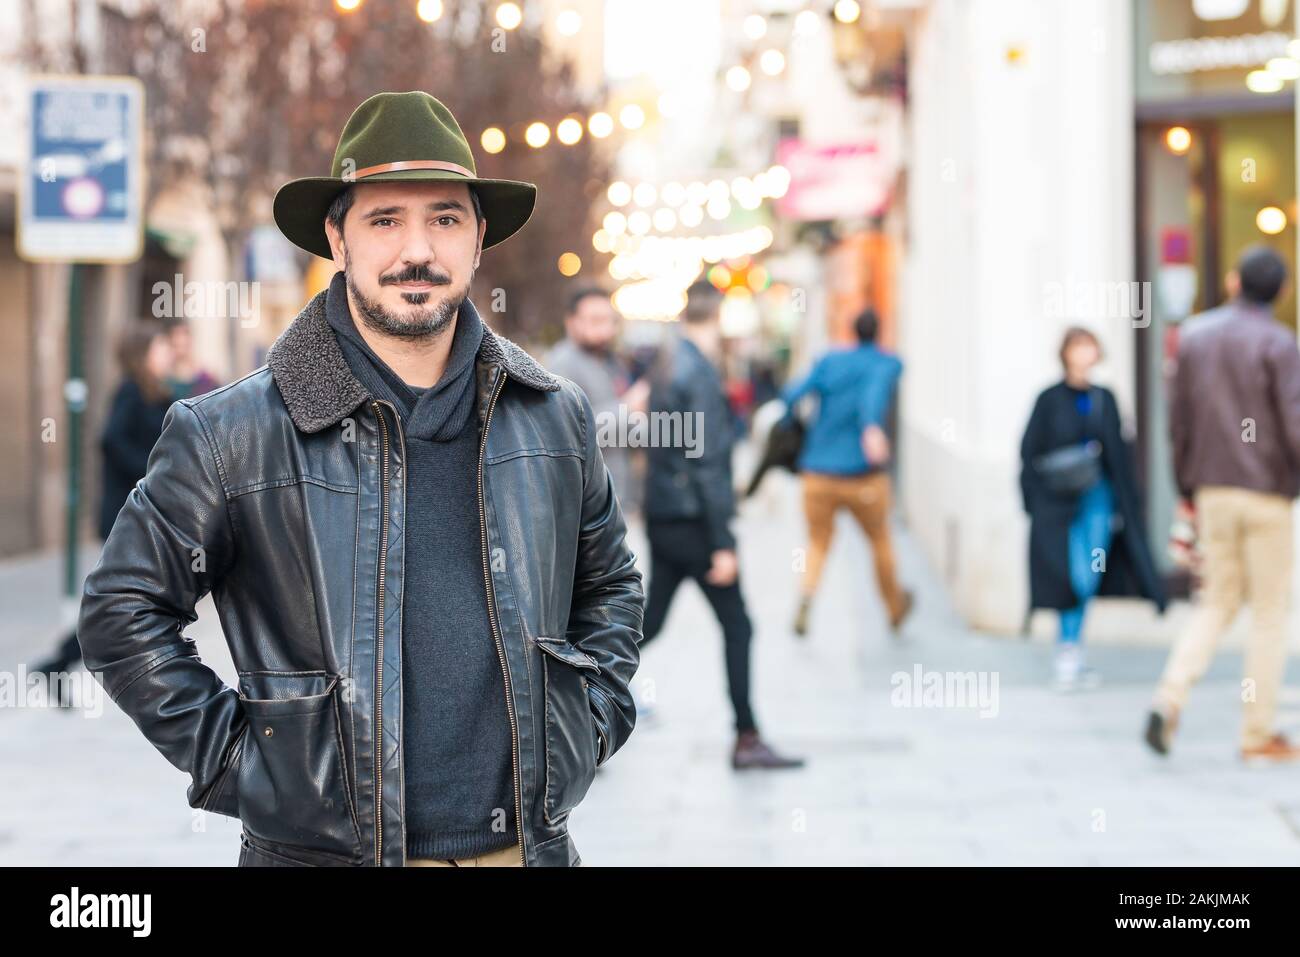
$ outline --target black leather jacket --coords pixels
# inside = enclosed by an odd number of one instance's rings
[[[87,666],[162,755],[193,778],[187,793],[190,806],[242,819],[240,865],[404,865],[402,667],[405,486],[404,441],[394,408],[371,398],[350,372],[324,316],[324,291],[313,299],[271,348],[267,365],[225,388],[172,405],[145,477],[131,493],[85,586],[78,633]],[[566,823],[602,764],[625,743],[636,721],[629,685],[638,663],[644,596],[620,509],[598,447],[590,403],[573,383],[545,372],[522,349],[486,330],[476,364],[483,569],[512,728],[517,832],[525,866],[581,863]],[[228,688],[198,657],[181,627],[195,620],[195,603],[210,590],[239,676],[239,689]],[[481,321],[467,299],[461,317]]]
[[[679,435],[681,442],[660,442],[650,447],[643,508],[648,522],[698,520],[710,551],[737,547],[729,526],[736,509],[731,463],[735,422],[725,395],[722,379],[712,362],[689,340],[681,336],[663,348],[652,373],[649,407],[652,415],[668,416],[659,434]]]

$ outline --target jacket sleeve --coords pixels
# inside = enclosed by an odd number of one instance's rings
[[[636,712],[629,686],[639,663],[639,644],[642,634],[644,598],[641,574],[626,540],[626,526],[611,479],[598,444],[592,406],[584,393],[575,388],[572,392],[580,404],[585,446],[580,530],[567,638],[595,661],[600,670],[588,677],[588,694],[602,740],[597,764],[603,764],[625,743],[635,726]]]
[[[1290,335],[1278,336],[1277,343],[1269,351],[1268,360],[1271,385],[1275,406],[1286,433],[1285,442],[1292,465],[1300,465],[1300,350]]]
[[[883,426],[894,398],[898,381],[902,371],[902,361],[893,356],[887,356],[877,374],[870,376],[861,393],[858,410],[860,430],[866,429],[869,425]]]
[[[182,627],[195,621],[194,605],[219,581],[234,557],[234,537],[218,463],[203,422],[184,401],[170,406],[144,476],[130,494],[84,586],[77,633],[87,667],[116,704],[128,714],[155,748],[174,766],[192,776],[187,795],[189,805],[237,818],[237,803],[227,770],[231,748],[247,725],[236,691],[226,686],[215,672],[199,660],[193,640],[182,635]]]
[[[1191,374],[1183,345],[1186,340],[1180,336],[1179,354],[1175,370],[1169,382],[1168,399],[1168,417],[1174,477],[1180,495],[1184,498],[1190,498],[1194,492],[1190,463],[1191,422],[1190,418],[1191,390]]]
[[[689,397],[684,406],[684,415],[700,414],[697,455],[685,455],[686,468],[702,508],[702,518],[711,551],[736,549],[736,540],[729,527],[736,508],[730,461],[732,422],[730,408],[725,398],[714,386],[713,382],[703,376],[693,376],[688,385]]]
[[[1039,436],[1044,394],[1040,394],[1036,400],[1024,433],[1022,439],[1020,451],[1021,462],[1020,483],[1024,510],[1028,513],[1033,512],[1038,489],[1038,478],[1033,466],[1033,460],[1039,453]]]
[[[789,383],[782,389],[781,396],[787,407],[786,416],[793,415],[794,406],[797,402],[810,393],[818,390],[820,384],[819,373],[822,367],[822,363],[819,359],[803,377]]]

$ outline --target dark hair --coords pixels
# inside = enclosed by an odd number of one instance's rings
[[[167,384],[154,376],[147,367],[146,360],[148,352],[156,338],[166,336],[169,330],[162,323],[141,321],[132,324],[122,333],[118,342],[117,357],[123,373],[134,382],[146,399],[151,402],[161,401],[170,395]]]
[[[683,321],[694,324],[714,320],[717,316],[723,297],[722,293],[711,283],[706,280],[701,279],[694,282],[687,290],[687,303],[681,315]]]
[[[1059,355],[1063,368],[1065,364],[1065,357],[1068,350],[1077,342],[1081,340],[1090,341],[1097,350],[1099,358],[1103,352],[1100,341],[1094,332],[1082,326],[1071,326],[1064,332],[1059,351]]]
[[[595,296],[609,301],[611,295],[605,290],[596,286],[583,286],[574,291],[569,298],[566,313],[567,318],[576,315],[583,300]]]
[[[355,192],[352,184],[347,186],[336,195],[327,211],[326,218],[341,234],[345,217],[355,200]],[[476,219],[476,225],[483,220],[481,202],[475,189],[472,185],[467,187],[469,192]]]
[[[876,311],[871,307],[867,307],[858,314],[854,321],[854,330],[859,342],[863,344],[872,343],[876,340],[879,328],[879,320]]]
[[[1237,270],[1240,282],[1240,292],[1243,297],[1254,302],[1265,304],[1271,303],[1278,295],[1287,277],[1287,270],[1283,259],[1270,247],[1262,245],[1254,245],[1244,251],[1238,261]]]

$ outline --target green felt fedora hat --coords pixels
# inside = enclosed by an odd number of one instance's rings
[[[273,207],[274,219],[285,236],[297,246],[328,260],[332,256],[324,226],[327,211],[338,193],[355,183],[427,180],[464,182],[472,185],[478,195],[486,225],[483,249],[506,240],[526,223],[534,209],[537,189],[532,183],[478,177],[471,148],[455,117],[442,102],[421,90],[401,93],[382,92],[365,100],[351,115],[338,141],[329,176],[299,178],[285,184],[277,191]]]

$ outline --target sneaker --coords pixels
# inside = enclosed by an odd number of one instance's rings
[[[1068,692],[1076,690],[1080,687],[1084,669],[1082,653],[1076,643],[1062,644],[1055,654],[1053,684],[1055,690],[1062,692]]]
[[[1293,745],[1283,733],[1275,733],[1266,743],[1250,746],[1243,746],[1241,750],[1241,758],[1248,762],[1282,763],[1300,759],[1300,746]]]
[[[1148,717],[1144,740],[1153,751],[1160,755],[1167,755],[1171,747],[1172,739],[1178,723],[1178,717],[1176,712],[1153,708]]]
[[[804,765],[804,759],[781,755],[762,740],[756,730],[740,732],[737,738],[732,758],[733,769],[777,769],[798,768]]]
[[[800,601],[792,627],[794,634],[801,638],[805,637],[807,633],[811,602],[809,598],[803,597]]]

